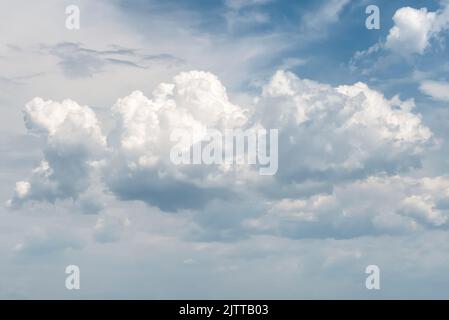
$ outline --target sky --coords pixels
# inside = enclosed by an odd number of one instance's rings
[[[0,298],[5,299],[357,299],[449,299],[449,172],[448,168],[449,104],[449,1],[348,1],[227,0],[217,1],[85,0],[1,1],[0,32]],[[206,128],[271,129],[279,130],[279,161],[276,175],[263,176],[251,165],[174,165],[170,160],[170,133],[179,126],[197,134]],[[80,266],[80,290],[66,290],[67,265]],[[72,4],[80,9],[80,29],[72,31],[66,27],[66,8]],[[366,290],[367,265],[380,267],[380,290]],[[380,29],[366,29],[368,5],[379,6]]]

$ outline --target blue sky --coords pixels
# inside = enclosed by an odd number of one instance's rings
[[[254,38],[281,37],[281,48],[273,48],[260,55],[259,59],[252,61],[259,70],[264,70],[268,73],[272,72],[287,61],[308,61],[299,65],[290,64],[288,69],[304,77],[336,85],[342,83],[363,81],[383,90],[388,96],[398,93],[407,98],[412,97],[420,99],[417,83],[396,80],[411,77],[414,71],[432,72],[438,77],[444,78],[440,63],[447,55],[447,47],[437,44],[424,55],[406,59],[399,57],[392,57],[389,53],[381,52],[368,57],[359,63],[364,67],[378,63],[380,67],[372,68],[368,74],[350,68],[351,60],[356,52],[365,50],[380,41],[385,40],[393,24],[392,17],[397,9],[406,6],[417,8],[426,7],[430,11],[437,11],[441,6],[438,1],[380,1],[362,2],[278,1],[256,1],[241,5],[237,0],[233,8],[231,1],[171,1],[155,4],[150,1],[117,1],[120,8],[135,19],[134,27],[144,35],[151,24],[151,15],[176,11],[181,16],[186,16],[186,21],[182,20],[182,27],[190,29],[195,33],[229,41],[243,41]],[[381,29],[377,30],[370,30],[363,28],[367,15],[363,13],[369,3],[380,6]],[[342,4],[340,10],[334,13],[339,16],[332,22],[326,21],[326,17],[320,18],[320,11],[325,10],[326,6],[332,7],[332,3]],[[253,79],[249,73],[238,89],[246,89]]]
[[[449,237],[448,112],[449,94],[448,63],[449,1],[291,1],[257,0],[192,1],[44,1],[37,3],[18,0],[0,12],[0,202],[0,298],[291,298],[448,298]],[[194,131],[206,127],[279,129],[279,168],[275,176],[263,177],[250,167],[176,166],[167,159],[168,134],[182,124]],[[81,291],[66,291],[64,269],[71,263],[81,267]],[[381,269],[381,290],[366,290],[364,268],[373,263]],[[372,3],[380,8],[380,30],[367,30],[365,8]],[[77,5],[80,10],[80,29],[75,31],[65,28],[67,5]]]

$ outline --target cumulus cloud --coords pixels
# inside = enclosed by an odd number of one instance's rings
[[[445,4],[444,8],[435,12],[428,11],[427,8],[416,9],[411,7],[404,7],[397,10],[393,17],[394,25],[390,30],[386,40],[385,46],[393,51],[403,55],[414,54],[412,53],[422,54],[429,46],[431,40],[436,38],[444,31],[448,29],[449,25],[449,5]]]
[[[393,173],[404,171],[411,167],[419,166],[419,157],[431,141],[432,133],[421,121],[420,116],[412,112],[414,105],[413,100],[402,101],[396,96],[391,99],[385,98],[382,93],[369,88],[366,84],[360,82],[353,85],[346,85],[334,87],[305,79],[301,79],[289,72],[278,71],[264,88],[263,93],[257,104],[256,118],[264,127],[279,128],[280,139],[279,174],[281,178],[295,181],[316,180],[335,181],[345,179],[363,178],[374,173],[385,172]]]
[[[429,44],[429,39],[432,35],[432,28],[434,24],[436,16],[435,12],[428,12],[426,8],[416,9],[409,7],[404,7],[397,10],[393,17],[395,25],[390,29],[385,46],[397,52],[406,54],[411,53],[417,53],[422,54]]]
[[[356,69],[360,66],[364,65],[363,74],[369,73],[375,69],[386,68],[397,62],[400,57],[408,59],[414,55],[423,55],[428,52],[432,45],[436,43],[442,43],[446,32],[449,28],[449,2],[442,0],[440,9],[436,11],[431,11],[424,7],[419,9],[410,7],[401,7],[393,14],[393,25],[389,31],[386,40],[382,39],[365,50],[356,51],[349,63],[352,69]],[[392,56],[378,56],[378,60],[373,62],[372,57],[384,52],[390,52],[395,54]]]
[[[30,132],[45,139],[44,159],[28,180],[17,182],[14,195],[8,204],[18,207],[31,200],[53,202],[57,199],[71,198],[79,202],[78,206],[89,211],[100,210],[89,191],[100,194],[100,185],[122,200],[139,200],[168,212],[181,212],[190,217],[197,227],[193,238],[231,240],[253,233],[273,232],[290,237],[351,237],[382,232],[401,232],[446,226],[446,180],[407,180],[400,175],[419,165],[422,155],[433,142],[433,134],[422,122],[419,114],[413,112],[414,100],[401,101],[397,96],[390,99],[363,83],[334,86],[300,78],[290,72],[278,71],[263,88],[261,95],[255,98],[253,105],[243,107],[231,102],[225,88],[216,76],[208,72],[192,71],[180,73],[171,82],[158,85],[149,98],[138,90],[118,100],[112,108],[115,125],[105,138],[93,110],[69,100],[59,103],[36,98],[25,106],[25,123]],[[256,167],[248,165],[176,165],[170,161],[170,151],[173,146],[170,136],[173,129],[186,128],[195,138],[182,146],[188,149],[205,137],[208,128],[220,130],[258,128],[279,129],[279,170],[276,176],[260,176]],[[101,216],[94,231],[98,242],[118,241],[128,223],[126,217]],[[352,201],[350,197],[357,193],[367,201]],[[373,196],[367,190],[374,189],[380,194]],[[432,184],[441,184],[437,189]]]
[[[101,159],[106,145],[106,140],[102,133],[95,114],[88,106],[81,106],[72,100],[66,100],[62,102],[46,101],[40,98],[35,98],[24,107],[24,121],[29,132],[45,140],[45,147],[43,151],[44,157],[39,166],[34,169],[28,181],[21,181],[17,183],[14,195],[7,205],[14,207],[19,206],[28,200],[45,200],[51,202],[56,200],[69,198],[76,199],[80,193],[88,187],[91,170],[97,160]]]
[[[214,75],[204,72],[194,71],[180,74],[174,78],[174,83],[162,83],[155,90],[150,100],[139,91],[119,100],[112,109],[118,124],[110,136],[109,140],[114,152],[106,171],[106,181],[110,188],[121,198],[142,200],[156,205],[165,210],[172,211],[182,208],[191,208],[199,206],[215,196],[225,197],[232,191],[224,187],[225,183],[219,178],[226,172],[224,167],[203,170],[187,165],[174,165],[170,159],[170,150],[174,144],[170,139],[170,135],[174,129],[185,129],[192,134],[193,140],[185,144],[184,148],[191,148],[192,144],[204,138],[209,128],[221,130],[244,127],[248,120],[247,115],[248,111],[230,102],[224,87]],[[172,198],[173,194],[178,194],[175,202]]]

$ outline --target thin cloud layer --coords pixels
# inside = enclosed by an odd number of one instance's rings
[[[440,81],[425,80],[421,82],[420,87],[419,87],[422,92],[436,100],[444,101],[448,102],[449,100],[449,82],[441,81]]]

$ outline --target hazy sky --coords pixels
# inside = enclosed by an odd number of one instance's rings
[[[254,0],[195,1],[61,1],[2,1],[0,15],[0,298],[449,298],[449,189],[448,150],[449,120],[448,1],[292,1]],[[195,132],[204,128],[269,128],[279,129],[279,168],[275,176],[261,176],[252,166],[175,166],[168,157],[170,132],[181,125]],[[66,265],[77,264],[81,271],[81,290],[70,291],[64,286]],[[380,267],[381,290],[365,289],[365,267],[373,264]],[[380,8],[380,30],[365,28],[366,7],[372,3]],[[80,10],[80,30],[66,29],[66,6],[75,4]]]

